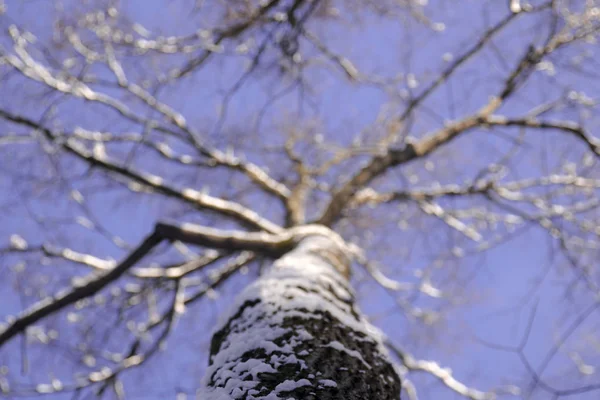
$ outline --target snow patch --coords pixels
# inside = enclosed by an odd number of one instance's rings
[[[311,353],[307,350],[297,351],[299,347],[315,338],[304,329],[283,327],[284,320],[295,317],[306,319],[320,319],[322,314],[329,314],[347,329],[351,329],[353,339],[373,343],[381,356],[385,358],[387,354],[381,343],[382,334],[355,311],[352,306],[354,294],[349,288],[345,279],[324,258],[319,256],[308,246],[301,246],[277,260],[267,273],[248,286],[236,299],[230,312],[224,315],[215,331],[225,335],[218,351],[211,359],[212,363],[208,369],[202,383],[200,398],[212,400],[232,400],[246,395],[249,400],[288,400],[278,395],[283,392],[292,391],[302,386],[335,387],[337,382],[324,378],[313,384],[309,379],[287,380],[276,386],[270,393],[261,395],[258,389],[260,373],[274,373],[282,365],[294,365],[299,371],[307,368],[303,357]],[[336,340],[324,345],[343,352],[361,361],[368,368],[372,368],[358,351],[349,349]],[[257,358],[240,361],[241,357],[248,358],[249,354],[258,354]],[[234,319],[230,319],[243,308],[243,312]],[[318,376],[323,375],[318,371],[312,371]],[[314,379],[315,375],[310,373],[309,378]],[[282,341],[283,336],[290,338]]]

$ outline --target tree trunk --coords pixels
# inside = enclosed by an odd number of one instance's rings
[[[380,332],[367,322],[354,304],[355,299],[348,285],[349,258],[335,240],[324,236],[310,236],[305,238],[291,251],[275,262],[266,273],[245,289],[238,297],[232,311],[222,323],[212,338],[210,364],[203,382],[204,389],[201,398],[209,400],[296,399],[380,400],[400,398],[400,380],[382,345]]]

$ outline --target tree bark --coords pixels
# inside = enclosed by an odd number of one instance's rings
[[[348,281],[349,257],[336,241],[324,236],[310,236],[305,238],[291,251],[276,261],[266,273],[246,288],[238,297],[232,309],[213,335],[209,368],[203,380],[203,392],[200,398],[210,400],[274,400],[278,399],[347,400],[382,399],[400,399],[400,380],[383,346],[380,332],[366,321],[355,305],[355,300]]]

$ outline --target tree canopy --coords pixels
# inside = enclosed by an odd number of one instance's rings
[[[354,261],[347,274],[363,312],[386,334],[386,345],[402,379],[402,399],[596,399],[600,391],[600,266],[600,134],[600,54],[600,3],[596,0],[172,0],[0,1],[0,357],[0,393],[6,398],[195,398],[208,364],[211,331],[237,294],[308,232],[337,232]]]

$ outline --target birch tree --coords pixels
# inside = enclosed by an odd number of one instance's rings
[[[0,1],[0,298],[0,392],[5,398],[48,398],[349,399],[593,399],[598,397],[599,328],[600,184],[598,125],[600,4],[592,0],[473,2],[398,0],[185,0],[169,1],[66,0],[41,2]]]

